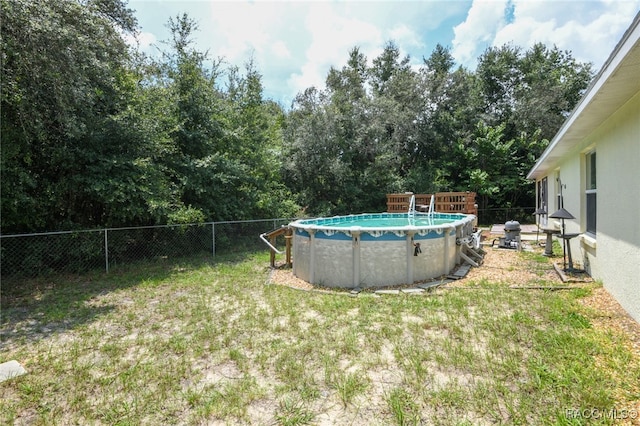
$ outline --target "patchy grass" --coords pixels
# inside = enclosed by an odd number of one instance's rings
[[[378,297],[368,292],[352,298],[343,293],[306,292],[265,283],[269,274],[267,252],[234,258],[174,265],[144,264],[107,275],[99,274],[26,283],[18,290],[3,289],[1,361],[17,359],[29,373],[0,384],[0,424],[273,424],[292,425],[315,424],[583,424],[594,419],[569,418],[567,410],[633,410],[640,399],[640,360],[629,350],[623,335],[593,326],[593,318],[602,314],[582,306],[578,301],[592,292],[588,286],[565,292],[506,290],[508,283],[483,280],[476,288],[440,290],[420,296],[405,295]],[[535,255],[514,252],[534,274],[548,266]],[[612,419],[600,418],[599,422],[612,423]]]

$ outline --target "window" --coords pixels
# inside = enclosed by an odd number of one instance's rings
[[[541,214],[539,222],[541,222],[545,227],[547,224],[547,215],[549,214],[548,199],[548,178],[545,176],[542,180],[538,181],[538,197],[537,208],[547,213]]]
[[[586,204],[586,232],[595,235],[596,233],[596,187],[597,189],[596,180],[596,155],[595,150],[585,155],[586,163],[586,184],[585,188]]]
[[[561,182],[560,174],[559,171],[556,171],[555,176],[555,184],[556,188],[555,188],[557,196],[556,204],[555,209],[556,210],[564,207],[563,198],[563,186],[564,186]]]

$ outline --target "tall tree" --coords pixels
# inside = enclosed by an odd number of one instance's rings
[[[569,52],[562,52],[556,46],[550,49],[538,42],[525,52],[520,48],[509,45],[489,48],[481,55],[476,73],[482,99],[483,119],[489,124],[506,123],[507,136],[515,138],[521,132],[526,132],[531,135],[540,129],[542,138],[551,138],[577,103],[592,77],[591,65],[577,62]]]
[[[475,131],[468,139],[460,141],[456,148],[455,155],[458,160],[456,164],[456,172],[460,178],[457,190],[472,190],[480,196],[480,208],[486,208],[496,205],[502,205],[507,192],[505,187],[506,181],[513,167],[515,153],[514,140],[505,140],[504,134],[505,124],[495,127],[489,126],[481,121],[477,123]],[[489,204],[489,197],[499,197],[500,201],[494,204]]]
[[[451,164],[457,161],[451,155],[459,139],[464,137],[471,130],[470,120],[475,120],[476,113],[474,85],[472,75],[462,67],[454,69],[454,60],[449,49],[438,44],[429,58],[424,58],[424,64],[420,71],[420,76],[423,88],[422,92],[423,106],[417,114],[418,134],[411,175],[408,181],[409,187],[426,188],[426,192],[433,192],[451,190],[456,184],[456,173],[450,173]]]
[[[360,211],[377,211],[384,208],[385,193],[403,188],[397,173],[400,158],[399,149],[411,135],[413,113],[409,105],[415,92],[415,79],[413,73],[407,65],[407,60],[399,59],[398,49],[391,42],[379,57],[374,59],[372,68],[367,65],[367,60],[356,47],[350,51],[347,63],[341,70],[332,68],[327,77],[327,91],[319,91],[311,88],[298,96],[289,115],[286,138],[289,142],[286,158],[290,159],[287,164],[287,178],[301,193],[301,203],[314,213],[333,214]]]
[[[508,134],[512,134],[512,117],[515,109],[517,92],[523,77],[519,65],[521,53],[521,48],[510,45],[504,45],[500,47],[490,47],[480,56],[476,74],[482,98],[480,107],[483,112],[482,119],[492,126],[502,123],[508,123],[506,130]]]
[[[482,56],[475,73],[462,67],[457,68],[448,48],[438,45],[417,72],[410,65],[410,58],[402,58],[396,45],[390,41],[371,65],[357,47],[351,50],[345,66],[340,69],[332,68],[327,75],[326,91],[311,89],[297,96],[287,121],[287,180],[313,215],[384,209],[381,192],[399,190],[425,191],[475,190],[483,195],[481,208],[529,205],[533,199],[533,189],[524,176],[557,128],[578,99],[590,77],[589,66],[577,63],[567,54],[538,45],[526,52],[516,46],[489,47]]]
[[[198,52],[193,45],[193,37],[198,28],[195,22],[185,14],[169,21],[172,37],[169,50],[164,56],[165,83],[174,100],[171,112],[176,118],[176,125],[170,136],[176,148],[175,154],[167,164],[173,175],[175,184],[181,189],[180,197],[184,219],[228,220],[293,215],[295,208],[279,174],[280,166],[274,159],[278,158],[281,145],[281,110],[263,99],[262,77],[252,61],[247,62],[243,75],[238,67],[231,67],[227,70],[226,91],[221,86],[221,60],[210,61],[207,53]]]
[[[163,53],[162,61],[158,67],[161,76],[157,80],[165,85],[165,92],[171,100],[165,113],[173,117],[175,125],[169,132],[169,138],[173,146],[172,152],[163,159],[165,165],[173,183],[179,191],[179,201],[178,209],[172,216],[172,220],[193,221],[200,219],[212,220],[226,217],[229,200],[229,192],[237,175],[242,173],[232,159],[225,157],[223,102],[222,95],[216,87],[217,79],[222,73],[219,68],[220,61],[210,61],[207,54],[199,51],[194,47],[194,36],[198,29],[197,23],[185,13],[169,19],[168,26],[172,36],[168,42],[169,49]]]
[[[522,176],[544,149],[549,139],[553,137],[577,102],[591,79],[591,65],[580,63],[574,60],[569,52],[562,52],[555,47],[550,49],[539,43],[526,51],[508,44],[498,48],[488,48],[480,58],[476,75],[482,112],[478,117],[491,127],[502,127],[503,138],[514,142],[514,154],[508,163],[511,169],[511,175],[504,174],[505,183],[500,187],[503,195],[493,197],[494,206],[510,206],[516,204],[528,206],[534,205],[534,188]]]
[[[538,42],[528,50],[520,60],[519,67],[522,77],[521,83],[516,90],[516,101],[513,118],[519,131],[523,131],[531,135],[540,130],[542,138],[551,139],[577,103],[591,78],[591,65],[577,62],[570,53],[561,51],[555,46],[550,49]]]
[[[312,87],[298,94],[294,100],[291,110],[287,116],[284,132],[285,139],[283,173],[288,187],[295,193],[299,195],[299,203],[306,212],[313,214],[330,214],[334,209],[336,202],[336,193],[339,189],[336,175],[334,169],[339,153],[339,149],[333,133],[335,126],[335,112],[328,107],[328,94]]]
[[[2,171],[2,228],[14,231],[68,228],[77,224],[90,225],[101,219],[103,200],[96,199],[81,186],[85,183],[77,178],[84,173],[84,165],[88,162],[97,163],[118,149],[127,149],[127,145],[105,147],[103,129],[112,129],[113,115],[126,108],[132,86],[128,68],[128,49],[120,34],[135,29],[135,19],[120,0],[78,2],[73,0],[48,1],[42,0],[1,0],[2,43],[1,108],[2,153],[0,167]]]
[[[295,214],[297,207],[291,202],[292,196],[284,184],[281,175],[282,137],[282,127],[284,119],[284,112],[281,107],[273,102],[263,100],[262,76],[251,59],[245,66],[244,75],[236,68],[232,68],[229,77],[227,100],[227,106],[225,113],[228,129],[224,138],[230,153],[240,161],[243,172],[235,189],[235,197],[238,201],[236,215],[240,214],[246,219],[259,217],[290,216]]]
[[[399,74],[408,73],[411,71],[409,63],[411,58],[407,56],[401,58],[400,50],[396,44],[392,41],[388,41],[384,47],[383,52],[377,57],[373,59],[373,65],[369,71],[370,75],[370,82],[375,95],[382,95],[388,91],[392,91],[391,95],[399,94],[390,86]]]

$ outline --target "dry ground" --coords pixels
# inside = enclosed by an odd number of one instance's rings
[[[265,285],[266,259],[225,262],[200,267],[136,271],[93,283],[86,277],[31,300],[15,300],[0,328],[6,339],[0,342],[0,358],[19,360],[29,370],[27,376],[0,384],[0,424],[342,424],[470,424],[555,424],[555,410],[609,406],[611,399],[623,408],[640,410],[640,327],[597,282],[563,283],[551,265],[559,259],[485,246],[487,254],[481,267],[472,269],[465,278],[438,288],[426,295],[372,297],[370,291],[352,298],[350,292],[316,288],[295,278],[288,269],[274,269]],[[586,289],[568,292],[559,288],[568,286]],[[329,297],[314,292],[333,292],[341,296]],[[577,309],[576,302],[584,304],[588,312]],[[278,284],[306,291],[289,291]]]
[[[568,286],[587,286],[593,290],[590,295],[580,299],[581,303],[598,313],[594,316],[598,319],[595,326],[625,334],[629,337],[629,344],[634,353],[640,356],[640,323],[636,322],[621,306],[604,287],[587,282],[571,282]],[[537,275],[528,268],[523,268],[523,263],[518,251],[488,248],[484,263],[480,268],[472,268],[467,276],[451,285],[462,285],[466,282],[484,279],[492,281],[504,281],[516,286],[520,285],[525,286],[534,281]],[[552,262],[558,262],[558,258],[550,258],[548,264],[544,266],[544,280],[561,286],[565,284],[553,268]]]
[[[528,243],[529,253],[525,254],[514,250],[490,247],[490,240],[485,239],[483,246],[486,254],[480,267],[472,268],[464,278],[439,287],[435,291],[452,291],[456,289],[473,288],[483,284],[488,285],[502,284],[511,291],[545,291],[557,287],[554,291],[564,291],[569,288],[584,287],[590,290],[587,296],[578,299],[579,303],[591,311],[592,326],[603,333],[620,336],[620,340],[636,357],[640,359],[640,324],[629,315],[604,287],[587,276],[564,282],[554,267],[554,263],[562,265],[562,258],[553,257],[541,262],[541,256],[532,256],[532,254],[541,254],[545,250],[534,242]],[[291,270],[282,267],[273,269],[268,282],[275,284],[285,285],[307,291],[327,292],[332,290],[324,288],[318,288],[294,276]],[[640,425],[640,418],[617,420],[615,424]],[[636,400],[628,408],[635,409],[636,413],[640,412],[640,400]]]
[[[487,242],[491,240],[487,238],[483,244],[486,254],[482,265],[478,268],[472,268],[465,278],[446,285],[451,288],[462,287],[485,280],[491,282],[503,283],[509,286],[531,286],[539,281],[558,286],[587,286],[592,289],[591,294],[580,300],[582,304],[594,310],[597,321],[595,326],[618,333],[628,335],[629,347],[636,355],[640,356],[640,324],[633,319],[610,294],[604,287],[591,283],[588,279],[584,282],[578,282],[564,283],[553,267],[553,262],[558,262],[558,258],[549,258],[548,262],[540,265],[534,265],[530,262],[524,262],[521,253],[515,250],[503,249],[491,247]],[[270,282],[276,284],[285,285],[303,290],[318,291],[331,291],[326,289],[316,287],[294,276],[291,270],[280,266],[272,271]],[[543,249],[531,242],[530,247],[535,252],[541,253]]]

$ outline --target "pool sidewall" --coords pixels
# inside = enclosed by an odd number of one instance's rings
[[[458,214],[437,214],[439,218],[450,218],[451,222],[439,225],[417,226],[412,225],[384,228],[354,226],[350,227],[335,227],[340,220],[348,220],[385,217],[394,218],[408,216],[396,214],[366,214],[328,218],[298,220],[289,224],[293,231],[293,272],[295,276],[313,284],[321,286],[347,288],[359,287],[364,288],[381,287],[425,281],[448,274],[459,261],[459,246],[455,242],[471,233],[475,216]],[[416,243],[420,243],[420,250],[416,253]]]

